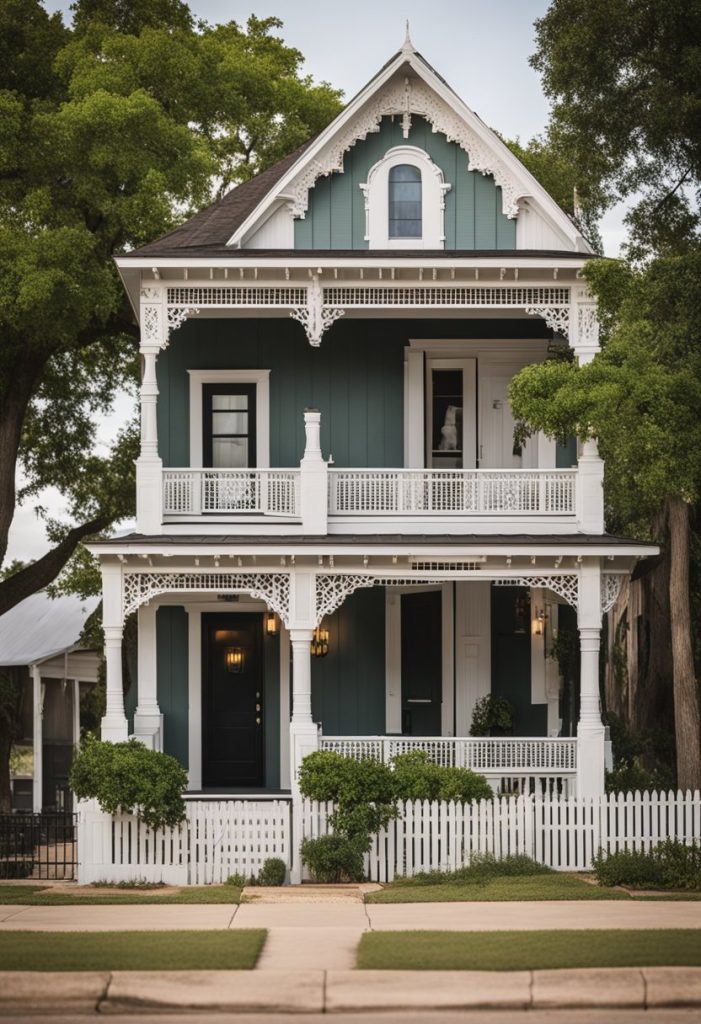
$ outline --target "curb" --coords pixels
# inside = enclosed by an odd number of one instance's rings
[[[107,1014],[125,1014],[140,1011],[162,1012],[339,1013],[384,1011],[498,1009],[540,1010],[551,1009],[648,1009],[701,1007],[701,967],[648,967],[504,972],[331,970],[285,971],[261,971],[85,972],[0,972],[0,1015],[42,1013],[62,1014],[96,1012]]]

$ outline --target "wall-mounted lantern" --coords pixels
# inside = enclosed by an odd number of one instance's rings
[[[317,626],[312,637],[310,648],[311,655],[315,657],[324,657],[328,654],[329,648],[329,631],[327,627]]]
[[[279,629],[279,624],[277,616],[274,612],[267,612],[265,616],[265,632],[267,636],[272,637],[277,636]]]
[[[532,634],[535,636],[543,636],[545,631],[545,624],[547,620],[547,615],[544,608],[541,607],[534,610],[532,621]]]

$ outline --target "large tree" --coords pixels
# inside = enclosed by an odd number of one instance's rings
[[[585,273],[599,301],[605,344],[602,352],[588,367],[555,361],[519,373],[511,390],[513,409],[533,429],[542,429],[553,436],[594,431],[606,462],[607,524],[637,536],[654,536],[668,545],[672,672],[678,783],[683,786],[701,786],[698,689],[695,676],[693,626],[690,611],[690,520],[701,494],[700,427],[701,389],[699,200],[701,196],[701,3],[690,0],[553,0],[545,16],[536,22],[537,49],[532,61],[553,104],[547,135],[577,168],[578,187],[603,209],[621,200],[628,202],[626,262],[592,264]]]
[[[17,500],[25,500],[48,486],[56,486],[67,501],[71,524],[49,523],[52,546],[43,558],[0,581],[0,613],[54,579],[80,541],[132,512],[135,432],[127,428],[107,453],[95,454],[96,420],[108,410],[118,390],[134,388],[137,380],[137,329],[116,275],[111,256],[155,238],[218,193],[269,165],[327,124],[339,109],[339,93],[300,74],[303,56],[276,36],[279,20],[250,18],[246,26],[197,24],[182,0],[77,0],[70,29],[37,0],[4,0],[0,6],[0,494],[0,564],[4,558]]]

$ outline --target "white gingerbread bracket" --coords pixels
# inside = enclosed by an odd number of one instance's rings
[[[606,614],[614,605],[620,593],[623,582],[624,574],[620,573],[603,573],[601,576],[601,606],[602,614]]]
[[[290,573],[223,572],[125,572],[123,580],[123,608],[125,617],[143,604],[160,594],[180,592],[203,593],[245,593],[256,599],[263,600],[271,610],[276,612],[285,624],[289,626],[290,612]]]
[[[197,306],[167,304],[165,287],[152,285],[143,285],[140,292],[140,310],[141,344],[142,349],[151,348],[164,349],[168,346],[171,333],[178,329],[189,316],[201,312]]]
[[[558,574],[560,575],[525,576],[494,580],[493,586],[517,586],[548,589],[562,598],[572,607],[577,608],[579,595],[579,578],[577,574]]]
[[[345,313],[343,309],[326,306],[323,301],[323,291],[316,273],[307,289],[307,305],[291,309],[290,316],[301,324],[304,329],[310,344],[314,347],[319,347],[324,334],[332,324]]]

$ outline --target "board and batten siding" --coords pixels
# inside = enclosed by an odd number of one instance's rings
[[[455,142],[448,142],[443,133],[435,133],[425,119],[414,115],[408,139],[404,139],[400,119],[383,118],[379,131],[358,142],[345,154],[343,172],[319,178],[309,194],[309,207],[304,218],[294,220],[295,249],[332,250],[367,249],[364,197],[360,185],[366,182],[369,170],[394,146],[409,145],[423,149],[443,172],[445,181],[452,186],[445,196],[445,248],[449,250],[508,250],[516,248],[516,221],[503,215],[501,188],[495,184],[493,177],[468,170],[468,155]]]
[[[404,350],[410,339],[433,338],[528,339],[548,337],[541,320],[467,320],[349,319],[336,321],[317,349],[309,345],[300,325],[288,318],[188,320],[173,336],[170,345],[158,358],[158,419],[159,451],[165,467],[189,467],[189,369],[270,369],[270,466],[297,467],[304,451],[304,408],[318,408],[321,413],[321,443],[325,457],[332,453],[336,467],[402,467],[404,459]]]

